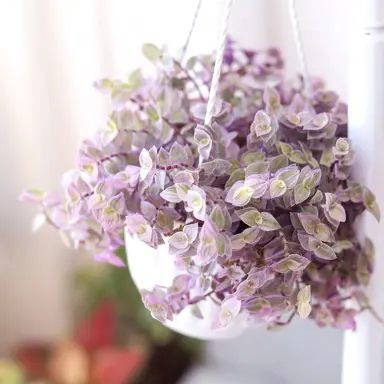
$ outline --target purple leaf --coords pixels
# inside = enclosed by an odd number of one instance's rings
[[[261,214],[262,220],[261,224],[259,224],[259,228],[265,231],[272,231],[276,230],[280,228],[280,225],[276,219],[270,213],[266,212],[262,212]]]
[[[189,224],[184,226],[183,231],[186,235],[188,240],[188,243],[191,244],[196,240],[198,233],[198,224],[196,223],[192,224]]]
[[[310,244],[310,240],[313,238],[311,236],[304,234],[300,232],[297,234],[300,244],[304,250],[311,251],[313,250]]]
[[[125,170],[118,173],[113,176],[113,186],[117,189],[132,188],[130,189],[136,188],[137,185],[139,180],[140,171],[140,167],[139,167],[128,165],[125,169]]]
[[[199,153],[202,158],[204,159],[208,159],[212,148],[212,139],[210,135],[203,129],[198,126],[195,130],[194,138],[197,144]]]
[[[114,252],[110,250],[106,250],[101,253],[97,254],[94,255],[94,260],[100,262],[108,263],[117,267],[124,267],[125,263],[122,261],[120,257],[116,256]]]
[[[171,165],[179,164],[183,164],[187,163],[188,160],[187,155],[184,149],[179,143],[176,142],[175,141],[170,150],[170,157]]]
[[[333,260],[337,258],[337,257],[334,251],[329,245],[325,244],[320,241],[312,239],[310,241],[310,246],[317,257],[321,259],[328,260]]]
[[[296,272],[304,270],[308,265],[310,261],[304,257],[297,254],[292,254],[287,257],[286,257],[271,265],[271,268],[275,271],[281,273],[287,273],[291,271]]]
[[[304,125],[304,130],[315,131],[319,130],[323,128],[329,123],[330,119],[328,114],[324,113],[319,113],[321,114],[316,115],[310,122]]]
[[[180,250],[188,247],[189,243],[187,235],[183,232],[176,232],[176,233],[172,235],[169,239],[169,244],[173,247]]]
[[[300,213],[297,215],[299,219],[301,224],[306,232],[307,233],[311,235],[314,235],[316,228],[316,226],[320,224],[320,219],[316,216],[306,212],[302,212],[304,213]]]
[[[306,200],[310,195],[310,190],[306,188],[303,184],[298,184],[294,189],[294,199],[296,204],[300,204]]]
[[[220,326],[226,326],[233,321],[233,320],[239,313],[241,309],[241,301],[235,298],[230,298],[228,299],[222,303],[219,315]]]

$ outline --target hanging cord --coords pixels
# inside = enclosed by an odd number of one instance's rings
[[[295,42],[297,52],[303,77],[305,93],[307,97],[311,94],[311,83],[304,51],[303,45],[302,36],[298,20],[295,0],[289,0],[289,10],[291,21]]]
[[[202,0],[199,0],[197,4],[196,8],[192,22],[187,38],[182,50],[180,58],[180,62],[182,63],[185,57],[188,47],[189,47],[192,35],[195,28],[199,13],[200,13],[202,2]]]
[[[218,46],[214,68],[209,95],[204,123],[206,125],[210,125],[212,121],[216,99],[217,92],[219,84],[222,64],[225,48],[230,14],[233,0],[226,0],[226,3],[223,15],[224,15],[222,22],[221,29],[218,41]]]

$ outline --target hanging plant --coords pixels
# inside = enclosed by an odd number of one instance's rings
[[[83,142],[77,156],[76,168],[65,175],[60,192],[24,191],[22,200],[34,203],[41,211],[36,223],[47,222],[56,228],[69,245],[91,251],[95,260],[123,267],[126,263],[115,254],[124,244],[125,231],[129,264],[141,265],[132,275],[136,282],[145,277],[154,255],[160,254],[169,266],[172,284],[147,288],[138,283],[144,304],[156,319],[172,327],[178,318],[189,311],[188,329],[175,327],[179,331],[208,339],[216,330],[231,329],[230,334],[255,323],[276,327],[288,324],[295,315],[312,319],[320,326],[331,326],[342,329],[355,329],[355,316],[364,309],[372,310],[363,291],[373,269],[373,247],[368,239],[363,246],[358,242],[354,225],[358,217],[367,209],[379,221],[380,213],[373,194],[369,189],[352,180],[350,174],[355,153],[347,136],[347,107],[335,92],[327,90],[320,79],[311,79],[311,94],[306,96],[301,78],[291,82],[284,79],[284,62],[279,50],[274,48],[258,51],[241,49],[228,39],[225,51],[220,84],[211,124],[204,124],[208,90],[212,76],[214,59],[212,55],[191,57],[185,66],[154,45],[144,45],[143,53],[154,65],[155,72],[149,77],[137,69],[124,81],[103,79],[94,85],[112,101],[112,109],[105,129]],[[192,329],[200,320],[209,332],[203,335],[196,333]],[[156,263],[159,275],[164,272]]]

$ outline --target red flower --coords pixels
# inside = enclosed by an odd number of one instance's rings
[[[123,349],[119,349],[112,347],[104,348],[96,352],[93,357],[91,372],[92,383],[99,384],[128,384],[133,380],[143,367],[145,360],[145,356],[143,351],[137,348]]]
[[[80,324],[75,333],[75,339],[88,351],[94,351],[101,348],[115,344],[114,343],[114,337],[116,322],[116,309],[112,302],[104,302],[98,306],[92,314]]]
[[[45,345],[32,344],[22,347],[15,352],[15,358],[23,368],[27,379],[30,380],[37,380],[46,377],[47,372],[46,365],[47,356],[49,351],[49,346]]]

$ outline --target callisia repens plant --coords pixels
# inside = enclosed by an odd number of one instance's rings
[[[200,300],[213,300],[219,309],[212,327],[225,327],[240,315],[251,323],[264,323],[273,328],[288,324],[296,314],[313,319],[320,326],[331,326],[342,329],[355,329],[355,316],[365,308],[375,314],[363,292],[372,272],[373,262],[373,245],[368,239],[364,244],[358,243],[354,225],[357,218],[367,209],[379,221],[380,213],[372,191],[349,178],[355,153],[347,136],[347,107],[335,92],[327,90],[322,80],[311,78],[311,95],[306,95],[301,77],[291,82],[284,80],[284,60],[276,48],[258,51],[242,50],[229,40],[226,48],[217,101],[211,126],[204,126],[208,92],[213,72],[214,55],[194,56],[184,65],[152,44],[143,45],[143,53],[153,64],[153,70],[146,75],[138,69],[125,80],[102,79],[94,85],[111,100],[112,108],[105,129],[83,142],[77,154],[76,167],[64,175],[60,192],[25,191],[21,198],[36,205],[40,211],[36,224],[46,221],[58,230],[67,243],[92,252],[96,261],[109,263],[121,268],[125,262],[114,253],[124,244],[124,231],[154,248],[166,243],[179,272],[170,287],[155,287],[153,291],[142,291],[143,302],[157,320],[164,322],[172,319],[188,305],[196,307],[196,317]],[[145,258],[145,254],[133,256]]]

